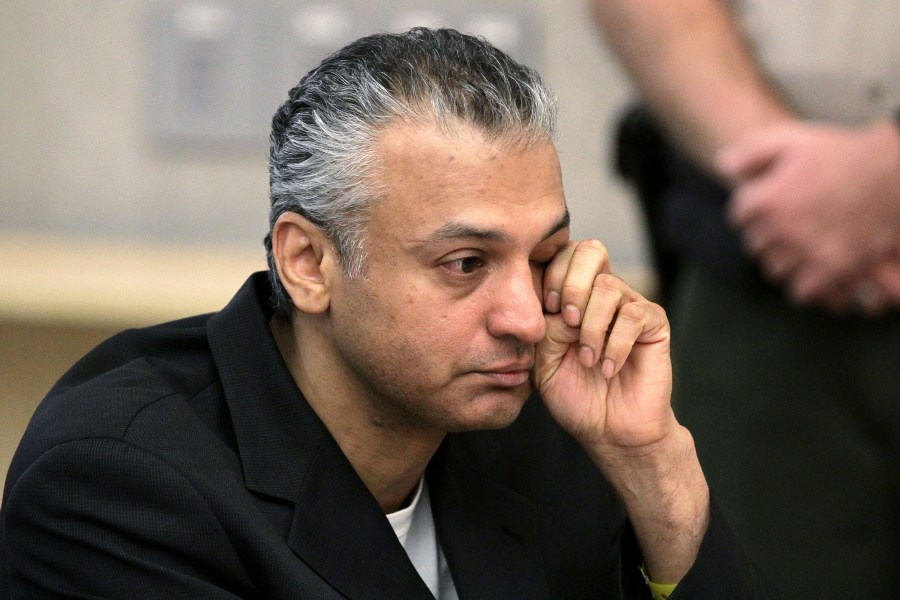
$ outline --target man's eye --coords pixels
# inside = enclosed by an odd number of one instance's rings
[[[480,257],[470,256],[449,261],[444,264],[445,268],[460,274],[471,274],[484,266],[484,262]]]

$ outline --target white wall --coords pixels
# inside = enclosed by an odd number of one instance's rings
[[[153,3],[134,0],[3,0],[0,4],[0,180],[0,230],[60,231],[99,237],[160,240],[225,242],[251,250],[261,248],[267,213],[265,142],[227,150],[162,149],[151,140],[147,104],[148,58],[147,17]],[[632,201],[610,175],[608,153],[611,120],[628,95],[622,77],[606,55],[580,1],[534,0],[543,34],[536,65],[559,94],[561,102],[561,136],[559,144],[575,237],[599,237],[608,244],[618,271],[631,273],[645,268],[645,253],[639,218]],[[386,10],[394,3],[381,0]]]

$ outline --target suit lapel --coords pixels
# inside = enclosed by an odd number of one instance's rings
[[[549,597],[544,562],[540,552],[539,518],[535,507],[521,495],[497,483],[480,465],[491,456],[490,440],[486,434],[477,434],[489,443],[477,448],[458,443],[463,436],[449,436],[429,466],[428,478],[438,538],[450,568],[460,600],[500,598],[535,599]]]
[[[348,597],[363,599],[378,598],[433,599],[431,593],[416,571],[386,518],[374,498],[361,481],[332,438],[327,437],[318,449],[306,474],[297,502],[288,544],[302,559],[333,586]]]
[[[292,550],[319,575],[348,598],[370,599],[375,598],[434,599],[422,581],[376,502],[292,380],[268,328],[269,317],[262,300],[270,295],[264,272],[250,278],[227,307],[208,321],[207,333],[231,416],[247,487],[253,492],[295,503],[287,541]]]

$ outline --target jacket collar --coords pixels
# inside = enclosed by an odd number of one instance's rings
[[[209,319],[207,326],[207,336],[222,384],[227,405],[231,415],[246,483],[249,490],[289,501],[296,499],[316,448],[323,443],[326,433],[324,426],[303,397],[293,380],[269,330],[270,311],[266,301],[270,293],[266,272],[257,272],[249,278],[226,307]]]
[[[292,380],[268,327],[271,312],[266,306],[270,291],[265,272],[252,275],[229,304],[208,322],[208,337],[233,422],[247,489],[294,503],[295,508],[287,542],[296,554],[339,591],[351,598],[432,598],[376,502]],[[461,598],[544,598],[548,595],[541,556],[535,507],[517,493],[494,482],[489,472],[495,444],[489,433],[450,435],[428,467],[428,478],[437,533]]]

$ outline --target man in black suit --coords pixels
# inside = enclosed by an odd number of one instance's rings
[[[613,275],[602,243],[572,241],[554,143],[555,101],[538,76],[483,41],[451,31],[420,30],[361,39],[330,57],[303,79],[273,119],[270,166],[272,211],[267,247],[270,272],[253,275],[222,312],[117,335],[88,355],[63,377],[40,406],[11,465],[2,509],[2,592],[15,598],[74,597],[111,598],[630,598],[767,597],[767,592],[711,501],[689,432],[677,423],[670,406],[669,326],[664,312]]]

